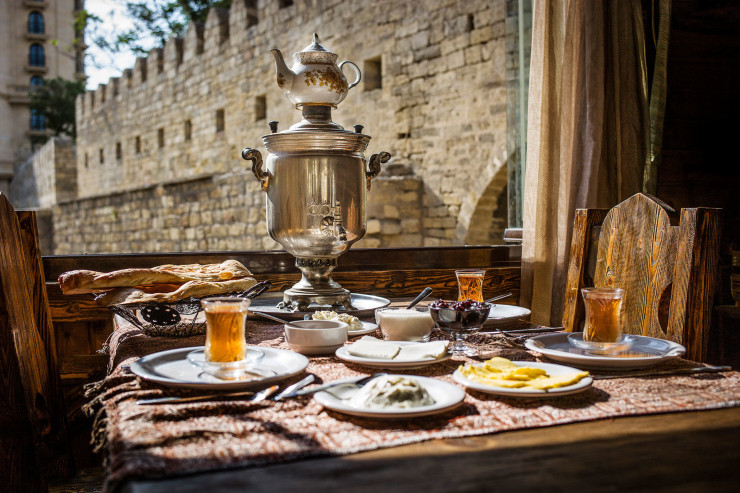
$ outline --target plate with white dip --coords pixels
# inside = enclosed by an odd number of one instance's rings
[[[465,398],[465,390],[453,384],[427,377],[402,375],[390,375],[375,379],[362,388],[347,386],[314,394],[314,399],[327,409],[355,416],[391,419],[419,417],[441,413],[459,406]]]
[[[451,358],[451,354],[447,350],[448,341],[438,341],[427,343],[404,341],[384,341],[369,336],[365,336],[351,345],[342,346],[336,350],[335,355],[341,360],[362,365],[370,368],[387,369],[414,369],[445,361]],[[359,344],[370,345],[362,351],[355,351]]]

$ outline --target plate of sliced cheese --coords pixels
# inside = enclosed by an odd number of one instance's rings
[[[588,372],[561,365],[528,361],[510,361],[504,358],[496,357],[483,363],[462,365],[453,373],[453,380],[471,389],[492,394],[516,397],[552,397],[572,394],[584,391],[592,385],[593,379]]]
[[[451,357],[447,350],[449,341],[418,342],[396,341],[385,341],[369,336],[365,336],[351,344],[338,348],[335,353],[337,357],[345,361],[356,363],[373,368],[408,369],[417,368],[441,362],[447,360]]]

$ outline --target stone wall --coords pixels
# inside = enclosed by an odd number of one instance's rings
[[[54,238],[56,254],[140,252],[214,251],[277,249],[281,247],[267,235],[263,194],[250,171],[241,169],[231,173],[207,175],[90,198],[60,203],[54,209]],[[380,177],[373,181],[372,194],[378,199],[368,206],[368,233],[356,245],[362,247],[408,246],[419,244],[422,188],[419,178],[406,175]]]
[[[37,208],[46,209],[51,207],[58,202],[77,198],[77,173],[74,143],[67,138],[51,137],[42,147],[15,170],[15,177],[10,186],[10,199],[16,208]]]
[[[260,137],[268,131],[267,120],[279,120],[281,131],[301,119],[275,83],[274,63],[267,51],[278,46],[287,58],[310,43],[312,32],[318,32],[324,45],[343,59],[353,60],[367,75],[333,114],[335,121],[347,127],[359,122],[372,137],[367,155],[387,149],[406,174],[375,182],[368,196],[370,216],[366,245],[446,245],[466,242],[469,223],[486,192],[506,161],[505,0],[446,0],[353,2],[349,0],[295,0],[291,6],[279,9],[279,2],[235,0],[230,11],[211,11],[204,27],[191,25],[184,39],[171,39],[162,50],[155,50],[120,77],[77,99],[77,166],[81,209],[90,212],[86,219],[59,216],[57,231],[99,218],[105,226],[109,199],[144,199],[142,190],[170,190],[185,194],[202,176],[243,176],[246,163],[238,155],[243,146],[262,148]],[[104,244],[95,240],[96,230],[91,222],[88,234],[79,240],[85,251],[135,251],[143,245],[133,237]],[[264,198],[248,175],[244,177],[242,205],[264,209]],[[264,235],[264,226],[251,222],[251,217],[234,216],[246,221],[243,230]],[[57,208],[57,214],[73,214],[76,206],[72,202]],[[254,245],[270,243],[261,236],[238,240]],[[166,246],[145,245],[150,251],[177,248],[173,242],[166,242]],[[59,253],[80,249],[57,240]],[[180,181],[183,185],[161,185]],[[131,204],[132,211],[143,207]]]

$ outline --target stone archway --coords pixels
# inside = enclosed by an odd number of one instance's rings
[[[503,236],[507,223],[507,197],[508,167],[506,161],[494,171],[487,181],[481,180],[481,182],[486,184],[481,193],[477,195],[477,200],[472,200],[462,205],[458,221],[458,228],[457,235],[458,239],[467,245],[486,245],[503,243]]]

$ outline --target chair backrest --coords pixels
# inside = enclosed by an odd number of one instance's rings
[[[31,212],[16,212],[6,197],[0,192],[0,379],[4,396],[0,404],[0,446],[0,457],[4,457],[0,471],[0,489],[11,491],[46,491],[45,477],[67,476],[74,471],[67,439],[63,398],[57,365],[55,343],[39,250],[35,214]]]
[[[679,225],[672,225],[670,215],[676,213],[668,206],[652,196],[636,194],[608,211],[603,209],[578,209],[575,217],[566,287],[563,325],[567,331],[581,330],[584,311],[580,288],[587,286],[624,288],[626,292],[621,319],[624,332],[672,340],[687,347],[686,358],[698,361],[705,361],[720,245],[721,225],[721,209],[703,208],[681,209]]]

